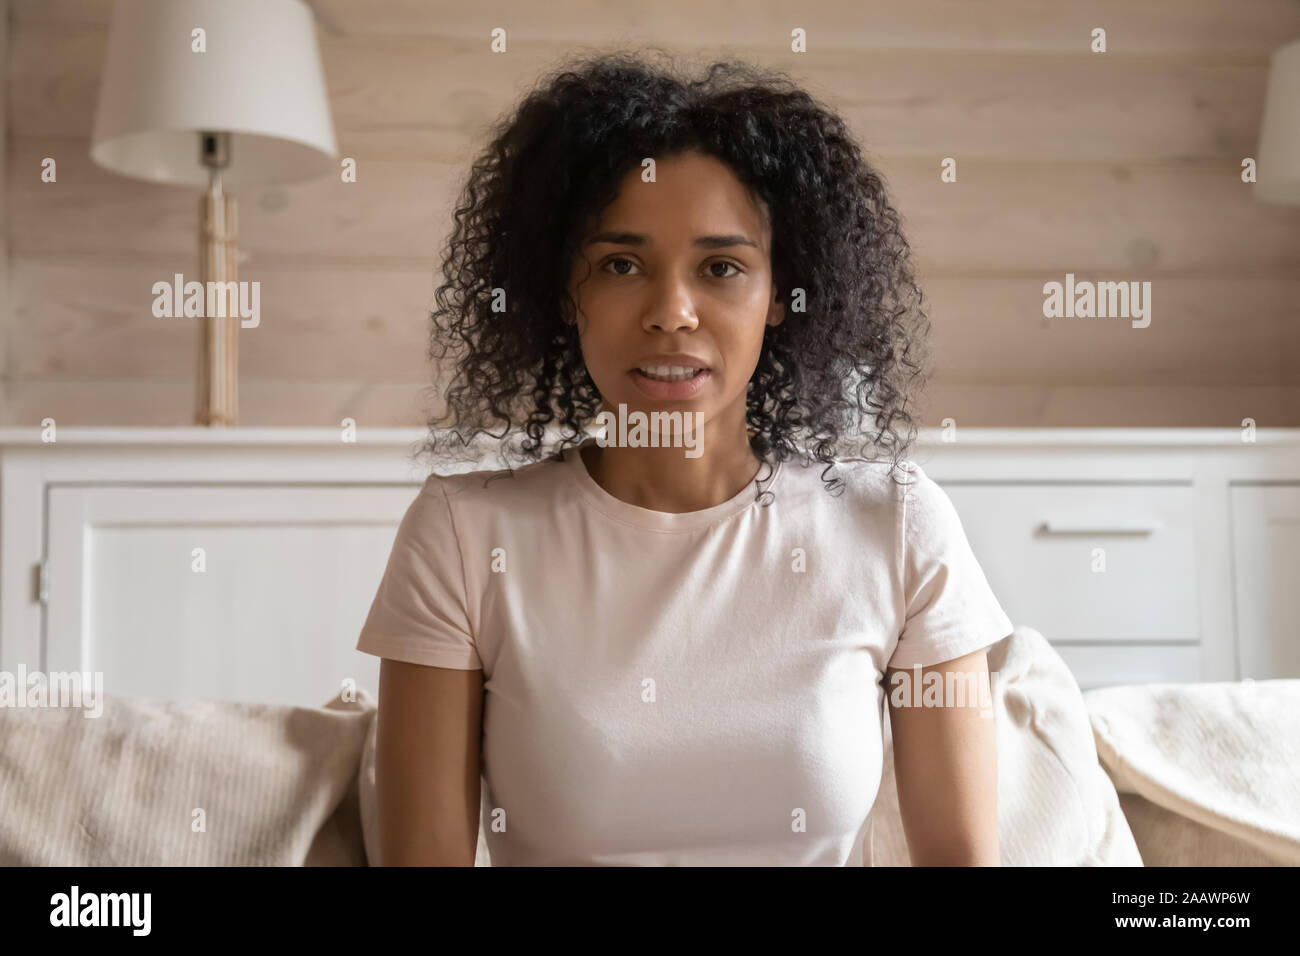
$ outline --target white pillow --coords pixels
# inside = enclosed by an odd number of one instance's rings
[[[1027,626],[1018,626],[1012,634],[987,648],[989,670],[997,676],[991,683],[993,709],[997,730],[999,837],[1002,866],[1139,866],[1143,864],[1110,778],[1099,763],[1088,715],[1080,689],[1067,665],[1042,634]],[[880,791],[872,813],[873,864],[877,866],[909,866],[910,858],[901,822],[893,763],[892,737],[886,705],[884,767]]]

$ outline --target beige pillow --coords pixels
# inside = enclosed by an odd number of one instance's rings
[[[1112,781],[1099,763],[1087,710],[1078,685],[1065,662],[1040,632],[1024,625],[988,648],[994,718],[997,724],[999,836],[1002,866],[1143,866]],[[886,705],[884,766],[880,791],[872,813],[873,864],[877,866],[907,866],[911,863],[901,822],[893,763],[892,738]]]
[[[1136,794],[1120,791],[1119,800],[1146,866],[1278,866],[1285,862],[1267,854],[1219,830],[1205,826]]]
[[[0,708],[0,865],[68,866],[239,865],[365,865],[356,776],[365,734],[375,715],[373,699],[362,690],[354,703],[334,699],[321,709],[195,699],[181,701],[104,695],[102,715],[88,719],[80,709]],[[205,831],[195,832],[196,809],[202,809]]]

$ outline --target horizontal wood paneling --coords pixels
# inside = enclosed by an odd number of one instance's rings
[[[1127,318],[1044,318],[1042,282],[1036,279],[938,278],[923,283],[933,328],[934,363],[945,385],[997,386],[1012,382],[1024,385],[1103,388],[1111,386],[1173,387],[1196,382],[1204,387],[1300,385],[1300,329],[1295,303],[1300,300],[1300,279],[1215,279],[1162,277],[1151,283],[1152,321],[1147,328],[1134,328]]]
[[[908,238],[929,276],[980,273],[1002,274],[1137,269],[1151,275],[1284,276],[1300,273],[1300,209],[1258,204],[1230,161],[1204,160],[1177,164],[1005,163],[968,161],[960,164],[958,183],[940,183],[937,164],[887,160],[879,163]],[[368,161],[360,159],[356,184],[326,179],[240,194],[240,247],[256,261],[280,264],[376,257],[431,262],[445,235],[464,170],[458,166],[418,162]],[[88,141],[27,139],[11,144],[9,180],[14,255],[29,257],[159,255],[196,247],[197,192],[124,179],[98,167],[88,157]],[[47,155],[58,161],[59,182],[40,183],[40,162]]]
[[[1041,0],[906,0],[806,0],[793,6],[784,0],[725,0],[709,3],[675,0],[641,4],[591,0],[549,0],[545,3],[496,0],[379,0],[311,0],[325,34],[430,37],[482,37],[494,26],[505,26],[510,36],[530,40],[551,40],[570,46],[603,45],[622,33],[680,47],[721,43],[788,45],[789,30],[804,27],[813,43],[875,51],[880,49],[1068,52],[1079,49],[1096,26],[1107,28],[1111,50],[1128,53],[1180,53],[1267,52],[1300,29],[1300,12],[1293,0],[1091,0],[1086,4],[1054,3]],[[14,0],[14,21],[26,32],[107,24],[111,16],[112,0]]]
[[[8,151],[8,131],[4,116],[0,116],[0,383],[12,375],[9,342],[13,327],[11,304],[9,266],[10,268],[8,195],[6,171]],[[9,40],[10,0],[0,0],[0,111],[6,111],[5,106],[9,101]],[[5,411],[0,406],[0,419]]]
[[[731,52],[785,71],[845,115],[871,154],[886,156],[1125,161],[1214,157],[1238,160],[1254,153],[1268,66],[1267,55],[1166,60],[1076,51],[1049,56],[1031,52],[980,53],[957,50],[932,58],[905,50],[882,50],[865,59],[857,49],[828,49],[804,54],[746,46]],[[573,48],[568,42],[530,44],[509,55],[495,55],[476,39],[451,37],[322,37],[322,55],[343,153],[461,163],[494,118]],[[15,137],[86,136],[92,125],[107,32],[98,28],[73,34],[29,33],[15,46],[11,71],[26,92],[12,102],[11,124]]]
[[[919,407],[923,425],[937,428],[945,417],[953,417],[960,426],[1085,427],[1239,427],[1242,418],[1252,417],[1259,427],[1293,427],[1300,418],[1300,387],[1252,387],[1044,386],[955,386],[934,380]],[[8,411],[6,425],[36,426],[48,414],[61,424],[165,426],[191,424],[194,403],[192,382],[183,380],[129,379],[95,380],[78,379],[26,380],[5,384],[0,402]],[[385,385],[368,382],[332,382],[270,381],[251,379],[240,383],[241,423],[260,426],[337,425],[343,417],[353,417],[360,427],[420,426],[424,408],[439,409],[436,396],[427,397],[424,383]]]
[[[269,269],[246,264],[239,279],[260,282],[260,325],[239,330],[240,370],[242,377],[313,381],[361,379],[382,383],[417,382],[430,374],[426,356],[433,283],[432,272],[393,268]],[[19,377],[128,375],[168,377],[191,372],[198,335],[196,319],[153,317],[153,284],[161,280],[171,284],[174,272],[195,278],[195,257],[169,262],[102,263],[94,261],[14,260],[13,373]]]
[[[2,404],[7,410],[5,425],[37,425],[48,415],[62,425],[193,425],[195,400],[192,368],[181,368],[173,378],[84,378],[22,379],[5,384]],[[247,379],[240,382],[239,400],[240,424],[264,426],[338,426],[344,417],[353,418],[359,427],[422,426],[426,410],[442,411],[439,397],[427,394],[429,384],[422,382],[387,385],[364,381],[307,382]]]
[[[1300,279],[1239,279],[1159,278],[1152,285],[1152,323],[1140,330],[1124,319],[1045,319],[1041,279],[942,276],[923,283],[937,366],[948,385],[1000,385],[1008,379],[1038,386],[1177,385],[1193,380],[1207,387],[1300,383],[1300,327],[1293,304],[1300,300]],[[428,311],[432,301],[433,271],[413,268],[361,267],[320,269],[249,265],[240,276],[261,283],[261,324],[240,332],[240,370],[243,377],[311,381],[357,378],[391,384],[419,381],[427,375]],[[91,259],[65,262],[17,257],[13,262],[12,374],[21,377],[126,375],[163,378],[190,370],[197,332],[194,320],[152,316],[152,283],[171,280],[173,269],[191,269],[189,262],[106,263]]]
[[[1300,210],[1261,204],[1240,180],[1240,159],[1255,155],[1270,52],[1300,30],[1300,5],[1289,0],[1103,0],[1083,6],[1012,0],[914,0],[908,3],[784,2],[615,4],[600,0],[548,3],[318,0],[322,50],[342,155],[359,160],[359,179],[240,190],[241,278],[262,282],[262,327],[241,332],[241,414],[245,424],[333,424],[346,415],[374,425],[421,424],[432,370],[426,357],[430,295],[459,185],[491,122],[565,53],[654,42],[688,59],[732,55],[781,68],[846,115],[886,182],[914,251],[933,326],[934,376],[924,406],[928,425],[949,414],[968,425],[1236,425],[1248,415],[1263,425],[1300,425]],[[0,423],[35,423],[48,414],[67,424],[183,424],[192,417],[196,330],[185,320],[153,318],[151,283],[196,271],[196,192],[127,180],[96,167],[87,154],[111,7],[109,0],[11,0],[7,110],[8,144],[0,208],[8,212],[8,310],[1,344]],[[1154,318],[1146,330],[1115,319],[1045,320],[1041,285],[1068,272],[1078,279],[1151,281]],[[509,54],[487,52],[487,33],[497,25],[509,30]],[[941,184],[937,164],[946,155],[959,160],[959,183]],[[789,53],[789,30],[807,28],[811,53]],[[1107,28],[1110,53],[1088,53],[1089,30]],[[40,183],[40,160],[58,159],[59,183]]]
[[[951,385],[937,380],[931,383],[921,407],[925,426],[938,427],[946,417],[952,417],[959,426],[1011,422],[1018,426],[1089,427],[1239,427],[1243,418],[1254,418],[1257,427],[1293,427],[1300,419],[1300,386],[1248,386],[1207,388],[1194,385],[1163,387],[1139,385],[1076,386],[988,385],[971,386]]]

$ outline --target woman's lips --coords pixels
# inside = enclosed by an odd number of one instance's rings
[[[711,376],[711,369],[702,369],[694,378],[672,382],[655,380],[641,373],[639,369],[633,369],[628,373],[639,390],[649,398],[660,401],[689,399],[695,396]]]

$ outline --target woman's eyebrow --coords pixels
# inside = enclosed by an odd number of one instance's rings
[[[606,243],[639,246],[651,244],[650,238],[643,234],[629,232],[605,231],[593,235],[586,240],[585,244]],[[698,236],[693,239],[693,245],[712,249],[744,244],[758,249],[758,244],[746,236],[738,234],[710,235]]]

